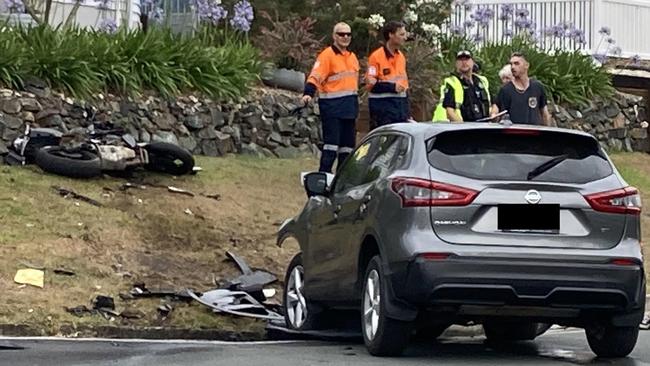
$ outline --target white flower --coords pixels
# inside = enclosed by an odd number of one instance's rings
[[[426,33],[430,34],[431,35],[439,34],[440,33],[440,29],[437,25],[433,24],[422,23],[421,26],[422,30]]]
[[[378,29],[384,26],[385,20],[383,16],[379,14],[373,14],[367,19],[370,24],[375,28]]]
[[[404,20],[408,23],[412,23],[417,22],[418,18],[418,14],[411,10],[407,10],[404,16]]]

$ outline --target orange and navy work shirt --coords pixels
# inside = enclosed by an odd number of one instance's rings
[[[365,76],[367,81],[370,77],[374,78],[378,81],[373,85],[368,84],[369,92],[369,105],[371,114],[374,112],[392,120],[391,122],[404,122],[408,117],[408,102],[407,93],[409,86],[408,78],[406,68],[406,58],[403,53],[398,50],[392,53],[384,46],[377,49],[370,54],[368,62],[368,68]],[[407,91],[397,92],[396,85],[401,85]]]
[[[371,94],[382,94],[389,93],[398,94],[395,89],[395,85],[401,85],[407,90],[409,86],[406,68],[406,59],[403,53],[397,50],[392,54],[384,45],[371,53],[368,60],[368,69],[366,74],[366,78],[372,77],[378,80],[371,90]],[[406,97],[405,93],[399,96]]]
[[[319,104],[321,115],[326,117],[345,118],[353,119],[357,117],[358,111],[358,87],[360,66],[356,55],[350,51],[342,51],[333,45],[324,50],[319,54],[315,63],[307,79],[304,94],[309,95],[313,97],[317,90],[319,95]]]

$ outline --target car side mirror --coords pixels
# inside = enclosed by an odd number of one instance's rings
[[[308,197],[317,196],[327,196],[329,192],[329,189],[334,177],[334,175],[330,173],[322,172],[313,172],[302,175],[302,182]]]

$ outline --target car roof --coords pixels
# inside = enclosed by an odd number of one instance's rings
[[[440,122],[406,122],[404,123],[396,123],[383,126],[375,129],[364,138],[364,140],[377,134],[388,132],[393,132],[404,133],[415,136],[422,136],[425,140],[442,132],[464,130],[491,129],[515,129],[534,130],[556,132],[565,133],[593,138],[591,134],[577,130],[545,126],[504,123],[487,123],[483,122],[479,123],[473,122],[458,123]]]

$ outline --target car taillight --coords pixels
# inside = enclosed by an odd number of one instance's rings
[[[398,178],[393,178],[391,186],[393,191],[400,196],[403,207],[442,206],[465,206],[472,202],[479,192],[465,188],[418,178],[408,178],[400,177]]]
[[[622,266],[632,266],[639,265],[638,261],[634,260],[635,259],[623,258],[615,258],[610,261],[611,264]]]
[[[633,187],[626,187],[626,188],[588,195],[585,198],[594,210],[603,212],[627,214],[639,215],[642,207],[641,198],[637,189]]]
[[[428,261],[436,261],[445,260],[452,256],[452,254],[450,253],[443,253],[431,252],[429,253],[422,253],[418,255],[421,258]]]

